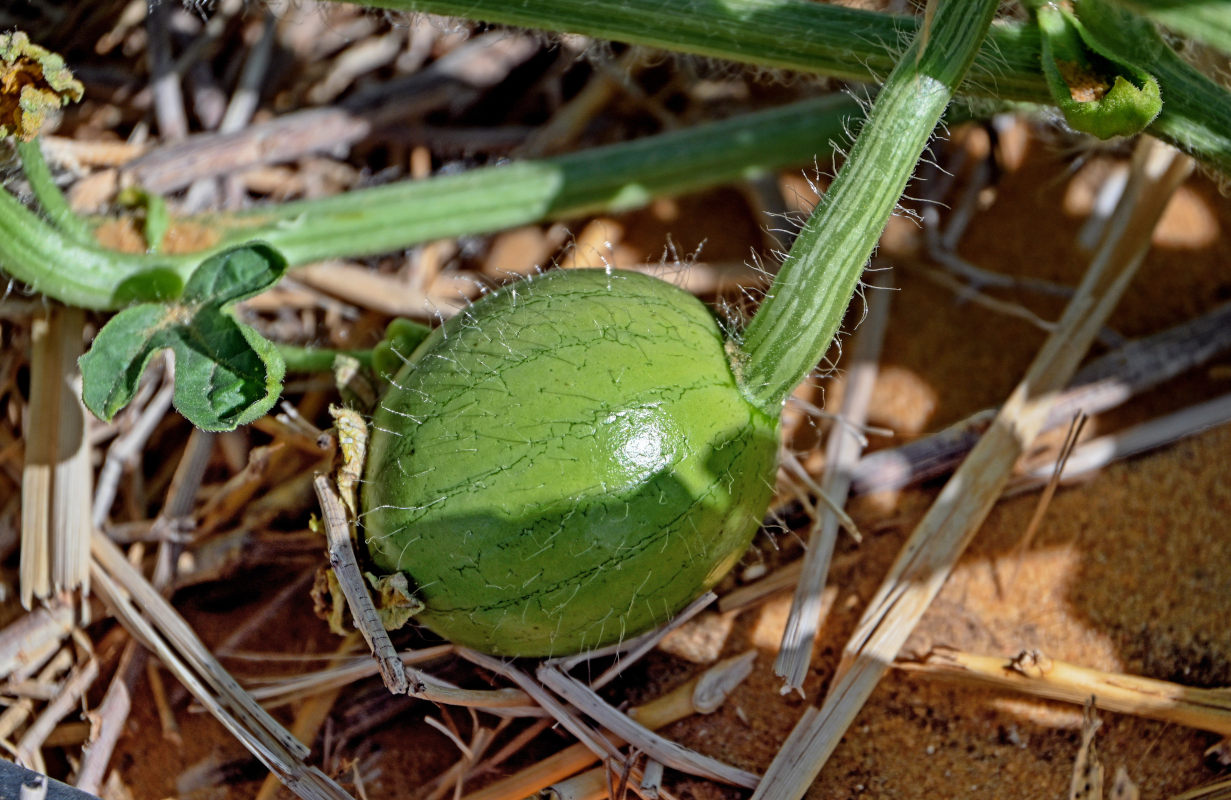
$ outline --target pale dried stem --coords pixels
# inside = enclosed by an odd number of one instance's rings
[[[846,530],[857,543],[862,541],[862,535],[853,519],[843,508],[844,498],[837,498],[830,495],[829,490],[811,476],[795,454],[784,448],[779,457],[782,466],[788,474],[788,478],[796,480],[803,484],[797,496],[806,509],[813,515],[816,526],[820,525],[823,519],[830,516],[834,517],[837,526]],[[844,424],[841,419],[835,419],[835,429],[842,428],[841,433],[831,433],[831,439],[837,435],[850,436],[856,440],[856,446],[861,447],[858,440],[862,438],[855,433],[858,429]],[[804,488],[825,505],[826,512],[817,511],[815,506],[804,493]]]
[[[1228,800],[1231,796],[1231,778],[1205,784],[1172,797],[1171,800]]]
[[[1071,422],[1066,438],[1053,465],[1052,471],[1037,502],[1031,517],[1023,534],[1013,547],[1010,558],[1013,565],[1011,574],[1006,583],[1011,588],[1016,582],[1021,563],[1021,555],[1030,549],[1040,525],[1060,483],[1067,463],[1075,448],[1088,417],[1082,411]]]
[[[667,693],[629,711],[627,715],[649,730],[659,729],[696,713],[709,713],[717,709],[732,690],[750,674],[756,655],[754,650],[718,663],[702,674],[689,680]],[[583,744],[575,744],[537,762],[524,770],[468,795],[465,800],[521,800],[590,766],[600,758]],[[625,742],[612,734],[606,735],[615,747],[623,746]]]
[[[329,476],[317,475],[313,483],[322,511],[322,520],[327,537],[330,563],[360,632],[377,661],[384,685],[394,694],[419,694],[423,690],[421,685],[412,688],[407,673],[384,627],[366,587],[353,550],[350,521],[332,480]]]
[[[543,718],[536,721],[520,733],[507,745],[486,761],[479,761],[500,732],[512,720],[504,719],[496,729],[479,728],[476,732],[471,743],[467,748],[471,753],[454,764],[428,784],[429,791],[421,800],[438,800],[451,791],[458,797],[466,780],[495,767],[526,745],[553,722],[550,718]]]
[[[56,696],[52,699],[23,735],[17,745],[17,760],[24,765],[40,771],[45,771],[40,749],[47,737],[61,720],[70,713],[98,677],[99,669],[97,660],[90,654],[84,662],[79,664],[74,668]]]
[[[153,660],[147,660],[145,667],[147,682],[157,712],[163,740],[174,747],[182,746],[183,740],[173,709],[168,701],[166,688],[157,662]]]
[[[153,193],[166,194],[186,187],[202,178],[218,177],[257,165],[291,161],[315,152],[332,152],[356,142],[383,125],[420,116],[447,104],[456,109],[480,96],[481,92],[494,86],[540,49],[535,38],[499,31],[477,36],[418,72],[360,92],[341,105],[306,109],[281,115],[271,120],[252,124],[237,132],[199,134],[153,149],[127,165],[124,176]]]
[[[370,268],[356,263],[333,260],[305,266],[296,270],[294,276],[299,283],[353,305],[387,314],[423,319],[431,318],[437,308],[447,312],[457,298],[449,293],[432,293],[418,289],[400,278],[373,272]]]
[[[1069,800],[1104,800],[1103,786],[1104,770],[1098,755],[1095,737],[1102,724],[1089,697],[1083,710],[1083,720],[1080,745],[1074,764],[1068,796]]]
[[[21,602],[29,610],[35,598],[47,598],[54,592],[88,589],[89,535],[90,530],[89,507],[80,500],[91,495],[92,473],[86,436],[86,412],[81,403],[77,359],[83,351],[84,312],[78,308],[55,306],[33,321],[30,388],[22,489],[22,534],[20,568]]]
[[[285,458],[284,444],[276,442],[270,445],[253,448],[249,454],[247,464],[224,483],[222,487],[204,504],[199,513],[201,521],[196,530],[197,538],[204,537],[241,512],[261,488],[272,465]]]
[[[1231,736],[1231,689],[1204,689],[1133,675],[1097,670],[1050,658],[1037,651],[1025,651],[1012,658],[988,656],[939,647],[934,648],[917,661],[899,661],[894,667],[911,673],[1010,690],[1037,697],[1084,705],[1093,696],[1095,707],[1104,710],[1164,721]]]
[[[183,139],[188,134],[188,123],[183,98],[180,76],[175,70],[171,50],[170,16],[176,7],[168,3],[153,2],[148,5],[146,23],[148,38],[147,54],[155,116],[161,137],[168,141]]]
[[[252,699],[213,657],[182,618],[109,540],[97,532],[92,539],[94,576],[101,596],[129,632],[150,647],[165,666],[216,719],[294,792],[305,800],[347,800],[349,795],[319,770],[303,763],[308,750]],[[151,617],[149,621],[138,612],[137,605]]]
[[[518,692],[470,690],[461,689],[404,666],[380,620],[379,615],[364,583],[352,545],[349,519],[331,478],[319,474],[313,482],[322,511],[322,518],[328,539],[330,562],[359,630],[377,660],[383,682],[392,693],[408,695],[433,702],[486,709],[495,713],[534,714],[530,698]]]
[[[154,523],[154,530],[163,529],[173,531],[191,526],[195,521],[192,516],[193,507],[203,482],[205,472],[211,459],[217,434],[195,428],[189,436],[185,449],[172,476],[164,505]],[[154,586],[165,593],[171,591],[176,577],[176,560],[181,548],[172,541],[172,537],[160,536],[152,582]]]
[[[98,794],[101,790],[108,765],[131,709],[132,693],[146,657],[146,651],[131,639],[122,652],[116,672],[100,704],[90,716],[92,725],[91,735],[84,747],[76,781],[77,787],[92,794]]]
[[[908,268],[935,284],[949,290],[960,299],[982,307],[999,314],[1022,320],[1043,332],[1050,333],[1055,330],[1056,324],[1042,318],[1021,303],[999,299],[991,296],[956,278],[950,273],[908,260],[904,259],[895,262],[900,266]]]
[[[651,649],[668,633],[693,617],[714,600],[715,596],[712,592],[707,592],[692,602],[666,625],[622,642],[572,655],[548,659],[550,663],[568,672],[582,663],[611,656],[620,656],[636,652],[639,658],[646,650]],[[626,667],[617,664],[611,668],[619,670]]]
[[[949,572],[999,496],[1017,460],[1045,424],[1054,396],[1062,389],[1122,295],[1149,246],[1152,231],[1170,196],[1192,170],[1192,160],[1145,138],[1134,157],[1135,171],[1109,230],[1081,284],[1056,327],[991,426],[912,533],[846,647],[829,694],[816,718],[796,726],[752,797],[777,799],[801,797],[815,778],[943,584]]]
[[[890,286],[886,272],[875,273],[867,294],[867,314],[852,343],[844,393],[838,413],[844,424],[834,424],[827,439],[825,467],[819,488],[820,495],[838,509],[845,504],[850,485],[850,472],[862,453],[861,441],[850,432],[866,425],[869,406],[876,381],[881,350],[889,315]],[[799,578],[774,667],[775,674],[784,678],[783,691],[802,691],[821,623],[822,595],[836,543],[841,516],[832,510],[820,512],[812,527]]]
[[[708,591],[692,602],[665,625],[623,644],[628,649],[619,653],[616,662],[591,682],[590,686],[595,689],[605,686],[651,651],[670,633],[686,623],[716,600],[716,596],[712,591]],[[599,651],[593,651],[584,655],[589,658],[597,657]],[[572,667],[561,664],[561,668],[567,670]],[[569,659],[573,663],[579,663]]]
[[[754,788],[761,778],[757,775],[691,751],[657,734],[611,706],[586,685],[549,665],[543,664],[537,669],[537,676],[543,684],[587,715],[641,751],[648,754],[665,765],[686,773],[746,788]]]
[[[1083,480],[1114,461],[1124,459],[1196,434],[1207,429],[1231,421],[1231,394],[1226,394],[1108,435],[1090,440],[1076,447],[1067,460],[1061,482],[1065,483]],[[1016,494],[1036,488],[1048,478],[1048,473],[1054,471],[1054,462],[1035,467],[1012,481],[1006,489],[1006,494]]]
[[[149,438],[170,409],[173,397],[174,385],[168,374],[162,387],[140,414],[131,428],[113,441],[110,446],[99,476],[94,498],[92,517],[94,526],[100,528],[105,524],[111,506],[114,501],[122,472],[134,465]]]
[[[643,53],[640,48],[634,47],[624,52],[616,61],[616,71],[628,80],[619,80],[609,71],[596,71],[580,91],[559,108],[554,111],[550,119],[531,133],[523,146],[521,156],[528,158],[542,157],[559,152],[571,142],[580,132],[639,70]]]
[[[17,746],[9,742],[9,737],[34,714],[34,702],[27,699],[21,699],[8,707],[0,716],[0,742],[8,752],[15,756],[18,752]],[[39,671],[35,681],[43,684],[59,686],[58,682],[59,676],[68,671],[73,665],[73,653],[71,647],[61,648]]]
[[[306,746],[311,746],[341,693],[341,687],[336,687],[326,692],[319,693],[310,698],[297,709],[294,720],[290,729],[291,734]],[[256,795],[256,800],[273,800],[279,790],[279,781],[270,773],[263,782]],[[344,661],[357,644],[357,638],[352,634],[341,641],[329,665],[336,665]]]
[[[1231,303],[1225,303],[1199,317],[1156,334],[1132,341],[1092,361],[1078,372],[1067,389],[1058,395],[1046,423],[1047,430],[1065,423],[1080,410],[1092,415],[1114,408],[1134,396],[1209,361],[1231,347]],[[991,421],[995,411],[988,408],[949,428],[894,449],[879,451],[862,458],[855,469],[852,491],[856,493],[898,488],[949,472],[969,450]]]
[[[0,677],[6,677],[50,656],[71,633],[74,626],[73,608],[70,603],[54,600],[23,615],[0,632]]]
[[[646,763],[639,784],[639,793],[642,797],[657,798],[661,795],[664,768],[661,762],[649,758]]]
[[[464,658],[481,667],[506,678],[514,683],[545,711],[576,738],[599,759],[620,761],[621,757],[617,748],[601,735],[591,729],[532,678],[510,664],[493,657],[465,648],[459,648],[458,652]]]
[[[263,701],[264,706],[269,708],[309,695],[354,683],[360,680],[379,674],[379,664],[367,657],[360,659],[348,659],[349,663],[286,678],[277,678],[249,681],[249,683],[268,682],[272,684],[249,690],[253,697]],[[453,651],[453,645],[442,645],[414,651],[404,651],[398,655],[405,666],[436,660]],[[509,697],[518,699],[517,706],[525,705],[529,700],[521,693],[508,692]]]

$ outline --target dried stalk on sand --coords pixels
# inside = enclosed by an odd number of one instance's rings
[[[1231,689],[1204,689],[1133,675],[1106,672],[1052,659],[1037,651],[1025,651],[1012,658],[980,655],[947,648],[934,648],[917,660],[898,661],[894,666],[907,672],[1014,690],[1037,697],[1082,704],[1092,698],[1095,708],[1156,719],[1231,736]]]
[[[893,660],[1002,491],[1014,464],[1046,422],[1054,395],[1063,388],[1118,301],[1149,247],[1150,235],[1172,193],[1193,169],[1191,160],[1146,138],[1135,153],[1133,173],[1106,235],[1084,279],[1057,326],[979,444],[955,474],[909,538],[884,582],[870,603],[857,630],[845,650],[840,670],[820,711],[807,714],[796,726],[758,787],[754,799],[802,797]]]

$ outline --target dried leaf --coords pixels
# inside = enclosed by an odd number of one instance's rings
[[[31,42],[25,32],[0,33],[0,138],[14,136],[26,141],[33,139],[45,124],[48,114],[82,98],[84,91],[83,85],[72,77],[61,56]]]

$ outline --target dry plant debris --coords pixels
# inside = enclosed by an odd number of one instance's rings
[[[281,792],[241,743],[306,797],[520,797],[542,790],[711,798],[746,796],[709,779],[715,775],[749,787],[771,766],[791,728],[834,682],[845,642],[936,489],[923,481],[950,473],[1020,377],[1079,276],[1084,259],[1062,197],[1076,159],[1106,166],[1091,195],[1129,161],[1122,147],[1070,156],[1056,131],[1002,118],[995,148],[979,129],[957,130],[936,158],[954,174],[937,227],[887,238],[880,255],[898,283],[867,407],[867,425],[897,432],[895,441],[869,431],[869,452],[848,468],[862,543],[834,539],[827,590],[813,599],[817,646],[799,648],[811,666],[791,674],[807,699],[780,694],[773,668],[801,566],[800,536],[831,516],[782,490],[778,523],[794,532],[765,535],[718,601],[730,614],[697,613],[678,634],[716,640],[717,665],[696,665],[645,642],[639,655],[540,667],[485,663],[481,670],[414,630],[394,634],[388,650],[424,699],[388,696],[371,661],[309,613],[308,584],[327,546],[308,526],[315,473],[328,471],[330,454],[316,444],[336,391],[330,378],[300,377],[289,387],[287,411],[241,432],[202,437],[168,412],[171,385],[156,370],[127,410],[107,425],[76,418],[63,390],[81,334],[99,321],[9,293],[0,301],[0,541],[5,562],[0,659],[0,745],[8,755],[104,797],[271,797]],[[1064,471],[1083,482],[1059,488],[1029,547],[1018,543],[1035,506],[1033,495],[998,504],[909,640],[930,657],[900,667],[962,674],[979,688],[891,673],[878,685],[812,789],[812,796],[1013,797],[1025,785],[1046,796],[1226,797],[1228,781],[1204,752],[1226,735],[1225,685],[1231,685],[1226,528],[1227,302],[1231,208],[1204,177],[1183,184],[1189,216],[1164,217],[1138,278],[1098,333],[1111,342],[1056,400],[1045,427],[1066,424],[1078,406],[1094,416]],[[144,2],[101,3],[87,10],[48,9],[44,29],[83,77],[85,100],[54,64],[15,36],[0,40],[0,124],[25,135],[53,107],[61,122],[43,149],[78,207],[111,214],[126,182],[167,194],[175,213],[339,193],[362,185],[617,140],[706,118],[720,105],[753,105],[813,91],[690,63],[663,63],[634,48],[614,53],[569,39],[547,48],[530,35],[470,31],[419,18],[393,20],[338,5],[284,4],[260,15],[228,0],[202,16],[168,3],[148,21]],[[662,200],[641,211],[420,246],[392,256],[309,266],[237,312],[250,324],[289,343],[370,347],[392,314],[447,315],[495,281],[557,262],[612,264],[670,276],[700,295],[739,308],[761,278],[744,264],[800,181],[788,173],[770,185]],[[812,481],[842,465],[821,453],[829,422],[801,412],[790,445]],[[831,378],[801,391],[800,406],[836,407],[856,390],[846,360]],[[1059,441],[1045,438],[1009,486],[1020,490],[1046,483]],[[163,242],[166,253],[201,245],[208,232],[172,225]],[[563,698],[546,701],[591,747],[560,734],[526,695]],[[100,235],[143,249],[142,230],[129,221],[100,228]],[[1006,656],[1023,648],[1052,654],[1046,669],[1028,670]],[[1089,698],[1105,715],[1101,729],[1064,705]],[[18,557],[32,587],[23,610],[15,586]],[[1115,461],[1181,438],[1181,444],[1126,464]],[[1152,226],[1140,221],[1126,231],[1144,246]],[[93,576],[89,601],[66,596]],[[713,680],[719,701],[697,696]]]

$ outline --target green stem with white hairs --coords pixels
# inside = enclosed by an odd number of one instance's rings
[[[337,0],[376,7],[444,15],[534,29],[573,34],[748,64],[761,68],[776,68],[879,84],[895,65],[906,41],[912,38],[922,23],[915,17],[856,10],[812,0],[690,0],[681,3],[658,0],[537,0],[528,3],[505,0]],[[1145,39],[1137,43],[1138,24],[1127,31],[1108,14],[1106,0],[1073,0],[1077,13],[1113,22],[1104,32],[1110,37],[1125,36],[1129,41],[1127,59],[1166,62],[1158,77],[1165,106],[1147,131],[1226,174],[1231,174],[1231,129],[1225,123],[1231,112],[1231,94],[1170,53],[1155,52],[1154,41],[1160,37],[1151,29]],[[1052,105],[1053,99],[1040,68],[1040,35],[1033,21],[1005,21],[993,25],[970,67],[971,78],[960,89],[967,97]],[[1226,40],[1218,30],[1227,26],[1225,3],[1151,3],[1135,0],[1115,0],[1115,5],[1130,7],[1168,25],[1183,19],[1185,32],[1200,29],[1221,46]],[[1213,10],[1199,14],[1182,6],[1207,6]],[[1133,23],[1150,23],[1132,14],[1125,15]]]
[[[757,408],[776,416],[789,393],[811,372],[830,347],[866,263],[935,126],[973,60],[996,10],[996,0],[965,2],[942,0],[926,36],[918,36],[882,88],[847,160],[802,231],[743,337],[740,365],[745,392]]]
[[[273,205],[230,214],[202,215],[191,220],[219,232],[221,241],[210,252],[184,255],[132,254],[105,249],[85,233],[87,226],[72,215],[46,169],[35,141],[20,147],[45,216],[34,213],[10,193],[0,188],[0,271],[61,302],[93,309],[117,309],[134,300],[161,294],[172,296],[210,253],[257,238],[278,248],[292,266],[335,257],[354,257],[398,250],[420,242],[602,212],[622,211],[641,206],[660,196],[682,193],[806,163],[816,157],[829,158],[828,142],[839,138],[845,121],[859,112],[855,103],[843,95],[832,95],[635,140],[546,159],[492,166],[417,181],[407,180],[326,198]],[[134,289],[149,288],[150,292],[118,291],[126,281]]]

